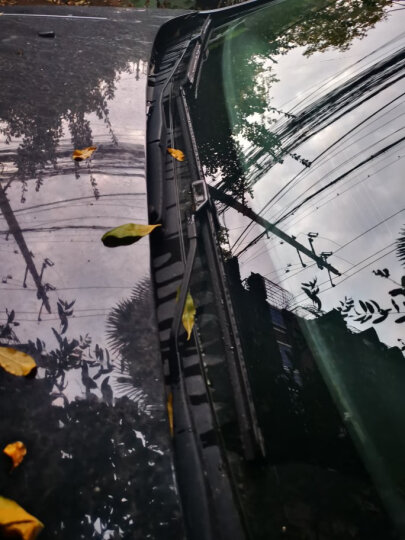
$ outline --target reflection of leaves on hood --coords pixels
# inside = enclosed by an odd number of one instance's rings
[[[113,400],[113,392],[112,388],[109,383],[109,376],[107,376],[102,382],[100,387],[102,394],[104,402],[110,405],[112,404]]]
[[[65,333],[68,327],[68,317],[72,316],[73,314],[73,305],[75,304],[75,300],[70,303],[64,301],[60,299],[58,299],[57,307],[61,325],[61,334]]]
[[[0,340],[14,341],[18,341],[17,337],[14,331],[13,327],[18,327],[20,323],[15,320],[15,313],[14,309],[9,312],[7,308],[6,309],[7,320],[5,324],[0,324]]]
[[[117,538],[132,537],[135,529],[137,538],[175,539],[184,537],[179,529],[178,513],[168,453],[161,451],[167,448],[167,425],[160,420],[154,421],[141,413],[136,405],[126,397],[115,399],[113,407],[94,398],[65,401],[64,406],[56,405],[48,392],[49,383],[44,379],[27,380],[16,378],[14,385],[10,385],[6,374],[0,371],[0,387],[2,396],[7,387],[7,394],[1,402],[0,433],[8,433],[17,440],[18,433],[24,433],[30,442],[31,459],[24,463],[24,474],[10,474],[0,471],[1,492],[14,500],[24,502],[24,507],[41,517],[46,526],[47,537],[62,540],[101,538],[99,524],[106,530],[117,532]],[[158,511],[163,519],[155,519]],[[29,392],[22,391],[29,384]],[[129,514],[134,523],[128,519]]]
[[[82,382],[86,389],[86,391],[90,391],[90,389],[94,389],[97,388],[97,384],[89,375],[89,370],[88,366],[86,362],[82,362],[81,371],[81,376]]]
[[[387,278],[387,280],[390,276],[390,273],[388,269],[386,268],[382,269],[381,271],[381,269],[373,270],[372,271],[373,274],[380,277]]]
[[[112,350],[119,358],[121,371],[126,377],[119,377],[112,381],[114,389],[118,391],[120,395],[125,395],[138,402],[143,408],[150,401],[145,392],[139,389],[142,382],[145,378],[156,381],[156,395],[160,395],[161,388],[159,381],[160,374],[156,372],[156,357],[159,353],[158,346],[158,338],[153,331],[156,323],[154,317],[154,303],[150,283],[144,280],[134,288],[130,298],[122,301],[109,313],[107,320],[107,332],[109,344]]]

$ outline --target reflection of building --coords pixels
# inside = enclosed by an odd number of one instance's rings
[[[287,292],[258,274],[251,274],[242,286],[237,259],[227,261],[227,270],[253,395],[268,454],[268,464],[275,468],[280,486],[280,523],[284,517],[295,532],[290,538],[321,538],[325,540],[347,538],[357,526],[357,532],[352,538],[393,539],[390,526],[374,486],[377,485],[389,510],[393,501],[403,508],[402,491],[405,486],[403,459],[405,452],[405,437],[401,428],[405,406],[405,362],[399,349],[390,349],[380,342],[374,328],[356,334],[350,331],[340,313],[336,310],[309,321],[288,310],[293,298]],[[323,533],[318,536],[309,531],[316,520]],[[263,488],[267,493],[271,488],[267,485]],[[341,535],[335,532],[341,526]]]
[[[288,310],[293,301],[293,295],[284,289],[259,274],[252,273],[246,281],[246,286],[249,293],[258,299],[261,297],[265,299],[268,306],[268,314],[270,318],[283,369],[287,372],[293,372],[294,378],[297,384],[301,384],[299,370],[293,366],[292,359],[292,345],[293,337],[291,334],[292,328],[291,324],[295,318]]]

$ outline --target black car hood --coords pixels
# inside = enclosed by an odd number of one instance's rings
[[[29,352],[39,367],[36,379],[18,378],[0,370],[1,411],[0,434],[1,448],[14,440],[22,440],[28,448],[27,459],[11,479],[6,469],[0,475],[1,494],[16,500],[45,523],[44,538],[89,538],[103,530],[125,537],[181,538],[182,534],[171,464],[170,447],[150,275],[149,239],[144,238],[135,245],[110,249],[102,245],[101,236],[110,229],[126,222],[148,223],[145,174],[146,80],[153,41],[160,26],[180,12],[90,8],[5,8],[0,17],[0,65],[2,80],[0,87],[0,207],[1,293],[0,344]],[[91,160],[73,161],[72,151],[91,146],[98,147]]]

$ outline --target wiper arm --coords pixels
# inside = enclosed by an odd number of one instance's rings
[[[188,225],[189,250],[188,250],[186,262],[180,289],[179,297],[173,319],[170,336],[170,355],[169,359],[170,375],[173,382],[177,381],[179,377],[181,368],[178,347],[178,335],[181,321],[189,288],[191,276],[197,248],[197,233],[195,219],[193,215]]]

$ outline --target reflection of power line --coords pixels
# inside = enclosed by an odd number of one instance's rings
[[[33,258],[26,243],[23,235],[3,188],[0,185],[0,210],[1,210],[9,228],[9,232],[13,235],[16,242],[27,265],[27,269],[31,275],[37,288],[37,293],[39,300],[40,298],[48,313],[51,313],[51,310],[48,297],[46,293],[45,287],[42,282],[42,278],[39,274],[34,263]]]
[[[310,195],[309,195],[292,209],[277,220],[276,223],[277,224],[285,220],[289,216],[293,214],[308,202],[318,195],[331,187],[339,182],[344,178],[367,163],[373,160],[379,156],[405,141],[405,137],[401,137],[401,138],[386,146],[360,162],[356,165],[327,184]]]
[[[363,156],[369,150],[391,137],[395,134],[405,129],[402,125],[400,128],[389,134],[383,137],[376,142],[360,150],[354,155],[344,161],[321,177],[314,182],[309,186],[292,201],[283,212],[302,196],[309,192],[312,188],[319,184],[322,184],[322,181],[330,177],[333,173],[341,168],[345,165],[353,162],[356,157]],[[351,174],[350,173],[368,163],[372,163],[374,159],[379,158],[387,151],[391,149],[390,144],[385,150],[376,152],[368,158],[347,172],[342,174],[339,178],[343,178]],[[393,144],[396,146],[397,142]],[[401,140],[405,140],[405,136],[404,138]]]
[[[312,174],[316,168],[311,166],[316,162],[341,142],[348,137],[361,126],[366,123],[372,118],[388,107],[393,103],[405,95],[404,92],[368,116],[351,129],[344,133],[341,137],[336,140],[312,160],[310,171],[306,166],[302,169],[288,182],[277,192],[269,200],[262,208],[259,213],[260,215],[274,202],[281,200],[282,196],[286,195],[296,184],[297,179],[301,176],[301,182],[308,174]],[[245,237],[248,230],[253,226],[251,222],[240,235],[235,242],[233,248]],[[401,105],[400,103],[397,107]]]
[[[103,315],[103,314],[97,313],[95,314],[82,315],[74,316],[70,319],[72,320],[81,318],[98,317],[99,317]],[[37,318],[29,319],[19,318],[18,321],[25,322],[33,322],[37,324],[38,320]],[[60,321],[60,318],[48,318],[44,319],[44,322],[51,321],[49,322],[56,321]],[[106,316],[108,314],[106,313],[105,313]]]
[[[101,289],[132,289],[133,287],[133,283],[132,285],[124,286],[106,286],[102,285],[98,286],[91,286],[69,287],[58,287],[57,289],[58,291],[77,290]],[[16,291],[35,290],[37,289],[27,288],[10,288],[12,287],[2,288],[0,286],[0,291],[3,290],[7,290],[7,291],[11,290]]]
[[[306,90],[306,95],[291,108],[287,111],[291,113],[295,109],[317,93],[325,87],[330,85],[334,80],[338,79],[349,69],[354,76],[356,72],[353,68],[363,62],[368,58],[374,56],[378,52],[382,53],[374,58],[369,64],[365,64],[363,67],[359,67],[359,69],[367,69],[367,67],[380,58],[382,58],[392,51],[399,50],[394,47],[384,52],[380,52],[397,41],[401,41],[405,33],[405,32],[401,32],[401,33],[369,53],[357,60],[353,63],[341,69],[339,72],[335,73],[329,77],[319,86],[317,82]],[[287,105],[296,98],[292,98],[280,106],[281,109],[286,109]],[[314,91],[310,92],[314,87]]]
[[[21,228],[20,231],[25,233],[30,232],[51,232],[63,230],[70,230],[68,229],[77,230],[83,229],[88,230],[107,230],[110,226],[86,225],[64,225],[66,226],[42,227],[31,227]],[[9,232],[6,230],[0,230],[0,234],[6,234]]]
[[[358,157],[362,157],[366,151],[376,146],[396,133],[403,130],[404,128],[402,125],[400,128],[388,134],[377,141],[371,144],[364,148],[361,148],[358,152],[354,154],[344,161],[340,161],[338,165],[332,169],[328,169],[327,173],[319,178],[310,186],[304,191],[308,191],[309,189],[317,184],[321,184],[323,180],[327,179],[329,177],[340,169],[345,165],[349,163],[354,161]],[[299,180],[294,185],[289,187],[286,192],[277,199],[278,203],[289,192],[297,187],[298,183],[302,182],[311,172],[311,174],[318,168],[316,167],[310,171],[309,171]],[[360,138],[356,139],[356,144],[366,137],[370,137],[368,133]],[[339,154],[340,152],[336,154],[328,155],[329,160]],[[379,125],[378,128],[380,131],[385,125]],[[400,117],[394,118],[395,122]],[[322,164],[322,161],[318,165],[319,168]],[[400,115],[400,116],[404,116],[405,112]],[[344,147],[342,151],[345,149]]]
[[[388,78],[398,71],[403,60],[403,51],[401,48],[393,55],[365,70],[360,74],[354,77],[340,87],[321,99],[315,105],[311,104],[305,110],[301,112],[300,117],[290,122],[291,126],[286,128],[279,133],[280,138],[287,137],[290,133],[290,138],[295,136],[295,146],[304,142],[326,127],[325,125],[318,127],[322,122],[318,119],[324,115],[329,116],[329,125],[360,105],[378,94],[382,91],[401,79],[403,75],[385,84],[381,84],[387,76]],[[348,103],[350,94],[356,98],[356,96],[366,94],[360,101],[353,99],[354,103],[337,116],[333,116],[333,111],[338,111],[339,102],[343,100],[343,106]],[[302,124],[307,125],[303,136],[300,137],[295,135],[298,126],[302,128]],[[257,163],[258,155],[266,149],[258,149],[252,153],[254,154]],[[377,89],[368,94],[365,90],[369,90],[377,85]],[[353,92],[356,87],[358,91],[357,85],[360,85],[362,92]],[[260,178],[253,176],[253,183]],[[238,238],[237,242],[243,238],[244,233]],[[269,164],[266,169],[267,170],[273,165]],[[293,146],[290,141],[290,150]],[[340,99],[336,98],[340,95]],[[316,118],[314,113],[316,110]]]
[[[375,172],[362,177],[362,178],[345,189],[341,191],[342,185],[337,188],[340,191],[336,193],[334,189],[332,194],[328,193],[323,194],[326,195],[308,207],[308,212],[305,214],[300,216],[296,216],[296,219],[291,222],[290,227],[301,221],[305,219],[321,208],[328,204],[332,201],[336,199],[337,196],[341,197],[344,194],[358,186],[365,181],[370,179],[386,169],[392,165],[399,162],[400,160],[404,159],[405,156],[399,156],[387,164],[376,170]],[[345,185],[350,182],[351,178],[349,178],[341,184]],[[355,177],[356,179],[359,175]]]
[[[98,311],[99,312],[110,312],[112,308],[101,307],[103,308],[88,308],[76,309],[75,307],[74,312],[75,314],[79,312],[81,313],[84,312]],[[31,314],[35,315],[38,313],[35,311],[24,311],[18,310],[18,314]],[[0,313],[7,313],[7,310],[0,310]],[[77,316],[75,315],[72,317],[74,318]],[[44,320],[48,320],[50,319],[46,319]]]
[[[387,89],[394,85],[405,77],[401,71],[405,64],[405,49],[401,49],[394,54],[375,64],[363,72],[347,81],[300,112],[298,116],[292,120],[282,129],[276,130],[273,134],[283,141],[283,156],[288,153],[343,117]],[[248,167],[253,166],[267,153],[267,148],[256,148],[246,159]],[[265,167],[261,166],[256,172],[252,172],[251,179],[252,186],[263,175],[263,169],[268,170],[275,164],[270,161]]]
[[[326,194],[326,198],[323,198],[321,203],[317,202],[310,205],[306,214],[299,216],[289,224],[290,229],[297,223],[301,222],[324,206],[328,204],[335,199],[337,195],[341,196],[365,181],[369,179],[393,164],[405,158],[405,156],[401,156],[388,164],[378,169],[373,173],[362,178],[344,190],[333,196],[328,198],[329,194]],[[269,247],[261,248],[253,255],[257,257],[260,253],[269,252],[275,249],[276,245]],[[260,240],[264,235],[263,233],[259,233],[246,247],[246,249]],[[404,210],[401,210],[386,219],[389,219]],[[244,262],[248,262],[251,259],[248,259]],[[376,227],[372,226],[370,230]],[[386,220],[382,220],[381,224]],[[362,233],[361,236],[366,233]]]
[[[364,236],[376,228],[385,223],[394,217],[405,211],[405,208],[403,208],[369,228],[358,235],[344,244],[333,253],[335,254],[343,249],[360,238]],[[278,284],[280,284],[289,279],[304,271],[304,267],[295,273],[281,280]],[[312,263],[307,269],[308,269],[314,266]]]
[[[301,253],[315,261],[319,268],[324,268],[336,275],[340,275],[339,271],[327,262],[325,257],[317,255],[313,249],[310,250],[300,243],[296,241],[295,237],[286,234],[276,226],[255,213],[252,209],[242,204],[231,196],[226,194],[222,191],[210,186],[210,193],[212,197],[227,205],[232,207],[237,211],[241,213],[250,219],[255,221],[262,226],[265,230],[270,232],[295,248],[301,261]]]
[[[344,272],[342,273],[343,279],[337,282],[333,287],[336,287],[340,285],[345,281],[373,264],[379,260],[393,253],[396,249],[395,247],[386,253],[383,254],[352,273],[348,275],[345,274],[362,264],[369,259],[374,257],[378,254],[387,249],[395,245],[395,242],[392,243],[378,250],[371,255],[367,257],[360,261]],[[295,298],[295,305],[297,305],[297,300],[301,297],[306,297],[305,293],[299,293]],[[321,293],[331,289],[332,287],[331,285],[320,291]],[[319,287],[328,283],[328,281],[324,281],[318,284]]]
[[[71,203],[71,202],[84,200],[93,199],[93,195],[91,196],[86,196],[67,199],[60,200],[47,203],[38,204],[38,205],[24,207],[16,210],[15,209],[14,213],[26,212],[28,210],[40,208],[45,207],[51,207],[55,205]],[[142,196],[146,196],[146,192],[138,193],[131,192],[129,193],[114,193],[104,194],[100,195],[100,198],[107,197],[109,198],[114,197],[126,197],[131,196],[135,197]]]

